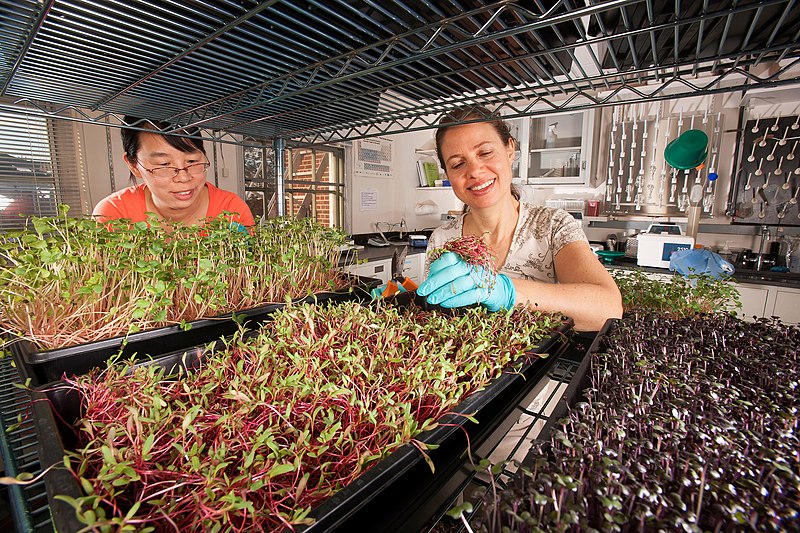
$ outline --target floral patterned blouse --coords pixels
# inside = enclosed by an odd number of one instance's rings
[[[589,242],[577,221],[565,210],[535,205],[520,201],[519,216],[508,255],[500,272],[512,278],[530,279],[553,283],[557,282],[554,265],[554,256],[567,244],[577,241]],[[462,214],[433,231],[428,243],[427,251],[442,247],[445,242],[462,236],[464,214]],[[430,262],[426,259],[425,270],[425,277],[427,277]]]

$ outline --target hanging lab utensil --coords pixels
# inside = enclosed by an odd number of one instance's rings
[[[737,218],[744,219],[751,217],[753,213],[753,203],[743,198],[742,201],[737,204],[735,214]]]
[[[758,189],[758,194],[763,203],[769,206],[770,204],[765,192],[766,184],[765,185],[765,186]]]
[[[691,191],[686,200],[685,200],[688,206],[687,213],[688,218],[687,223],[686,235],[696,239],[699,226],[700,212],[701,208],[700,205],[703,195],[703,187],[695,183],[692,187]]]
[[[753,193],[753,198],[751,199],[751,203],[755,205],[758,201],[757,195],[758,195],[761,189],[761,186],[757,186]]]
[[[778,140],[778,145],[783,146],[787,144],[787,138],[789,131],[789,126],[787,126],[784,133],[783,137],[779,142]]]
[[[797,148],[799,140],[795,140],[794,144],[789,154],[786,155],[786,159],[790,161],[795,159],[795,151]]]
[[[774,155],[778,145],[777,142],[773,147],[770,153],[770,154],[767,155],[766,160],[768,161],[772,161],[775,159],[775,155]]]

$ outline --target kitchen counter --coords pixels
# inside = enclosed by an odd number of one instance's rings
[[[733,276],[736,282],[750,284],[800,288],[800,274],[750,270],[737,268]],[[356,260],[363,262],[379,261],[392,258],[394,251],[402,248],[403,244],[398,243],[387,247],[375,247],[367,245],[363,250],[353,250],[343,253],[340,262],[340,266],[352,264]],[[669,275],[673,273],[669,269],[652,267],[638,267],[635,259],[623,257],[615,259],[614,263],[605,265],[608,270],[616,269],[629,270],[638,269],[645,272],[664,274]],[[426,248],[417,248],[408,246],[407,257],[426,253]]]
[[[800,274],[794,273],[785,273],[766,271],[759,271],[747,269],[741,269],[737,268],[732,277],[737,282],[750,284],[767,285],[789,287],[800,287]],[[628,270],[639,269],[645,272],[665,274],[673,274],[669,269],[650,267],[640,267],[636,265],[636,259],[622,257],[615,260],[614,263],[604,265],[609,269],[619,269]]]
[[[392,258],[395,250],[401,251],[404,246],[408,246],[407,251],[407,257],[419,254],[424,254],[427,248],[417,247],[412,247],[404,243],[397,243],[386,247],[375,247],[367,245],[362,250],[351,250],[342,253],[342,258],[339,262],[340,266],[350,264],[356,260],[361,261],[375,261]]]

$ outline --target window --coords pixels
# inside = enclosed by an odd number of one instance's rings
[[[285,153],[285,191],[284,202],[286,214],[302,218],[314,217],[322,226],[344,228],[344,179],[343,164],[344,156],[342,148],[325,148],[286,148]],[[247,202],[256,217],[275,218],[277,214],[274,151],[270,148],[255,148],[245,147],[244,152],[245,184]]]
[[[71,206],[70,215],[76,216],[87,210],[81,201],[82,163],[74,123],[60,119],[49,119],[28,114],[21,109],[20,113],[0,111],[0,232],[24,227],[25,217],[20,215],[56,216],[58,205],[63,203]]]

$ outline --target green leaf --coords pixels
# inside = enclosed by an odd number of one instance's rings
[[[155,434],[149,434],[145,440],[142,447],[142,456],[148,456],[151,450],[155,440]]]
[[[268,477],[270,478],[290,472],[295,471],[295,466],[291,464],[285,463],[286,464],[277,465],[272,468],[268,473]]]

